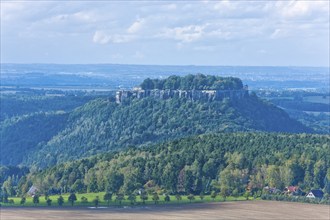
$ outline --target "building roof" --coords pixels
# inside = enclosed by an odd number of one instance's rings
[[[286,188],[288,192],[296,192],[298,189],[298,187],[296,186],[289,186]]]
[[[322,190],[316,189],[314,190],[309,191],[312,193],[313,193],[314,196],[320,198],[322,198],[324,194]]]

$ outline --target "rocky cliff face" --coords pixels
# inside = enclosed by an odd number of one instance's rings
[[[236,99],[242,99],[249,95],[247,89],[237,90],[156,90],[158,89],[152,90],[145,90],[140,89],[136,90],[131,90],[127,91],[123,90],[116,92],[116,102],[119,103],[128,98],[137,98],[139,99],[147,97],[153,97],[159,99],[180,98],[186,98],[194,101],[195,100],[212,101],[217,100],[221,100],[225,98]]]

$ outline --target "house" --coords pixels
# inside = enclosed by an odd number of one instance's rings
[[[33,195],[36,195],[38,191],[38,188],[32,185],[27,193],[29,193],[27,194],[33,197],[35,196]]]
[[[289,186],[284,189],[284,194],[298,196],[302,195],[303,193],[299,188],[298,186]]]
[[[317,190],[312,190],[308,193],[306,197],[309,198],[319,198],[319,199],[323,198],[324,193],[323,192],[322,190],[316,189]]]

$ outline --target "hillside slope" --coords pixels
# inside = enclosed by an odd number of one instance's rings
[[[32,153],[26,158],[25,163],[29,165],[34,164],[42,167],[57,164],[55,163],[62,162],[116,149],[121,149],[129,146],[166,141],[187,136],[206,133],[221,132],[250,131],[289,132],[299,133],[311,131],[289,117],[285,112],[271,104],[263,102],[254,95],[251,95],[240,100],[223,99],[222,101],[204,102],[206,101],[192,101],[182,98],[174,98],[166,100],[156,99],[151,97],[140,99],[132,99],[122,104],[117,104],[107,99],[99,99],[91,101],[82,107],[77,109],[70,114],[66,128],[53,138],[39,150]]]
[[[39,146],[45,145],[51,138],[59,132],[64,129],[67,121],[68,115],[67,113],[59,112],[54,113],[36,113],[28,115],[13,117],[4,121],[0,123],[1,148],[1,152],[0,157],[1,164],[12,165],[16,165],[21,163],[23,159],[28,154],[37,150]]]
[[[253,194],[261,190],[265,186],[275,187],[279,189],[292,185],[299,185],[300,189],[307,191],[313,188],[323,188],[330,191],[330,176],[328,143],[330,139],[329,135],[257,133],[244,132],[246,133],[222,133],[198,135],[160,144],[154,144],[140,148],[131,148],[123,151],[107,153],[79,160],[72,161],[58,165],[43,171],[29,174],[25,182],[35,184],[42,192],[53,191],[97,192],[106,190],[114,193],[121,192],[127,195],[144,186],[147,190],[160,188],[164,192],[175,193],[193,194],[208,193],[214,190],[225,192],[232,195],[243,194],[248,186]]]

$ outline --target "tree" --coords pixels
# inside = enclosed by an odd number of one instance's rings
[[[63,199],[62,195],[60,195],[57,200],[58,205],[61,206],[62,206],[64,202],[64,197]]]
[[[99,203],[99,198],[97,195],[93,201],[94,204],[96,208],[98,207]]]
[[[247,190],[244,194],[244,197],[247,199],[245,200],[249,200],[250,192],[248,191]]]
[[[178,202],[182,200],[182,198],[180,194],[176,194],[175,197]]]
[[[20,203],[22,205],[24,205],[26,201],[26,198],[24,197],[22,197]]]
[[[3,188],[2,192],[1,199],[3,203],[8,203],[8,194],[6,188]]]
[[[75,201],[77,200],[77,198],[75,194],[76,193],[71,193],[68,198],[68,200],[71,204],[71,206],[73,206]]]
[[[193,194],[189,194],[187,197],[189,200],[191,204],[192,199],[193,200],[195,200],[195,198]]]
[[[232,196],[236,197],[235,198],[235,200],[236,202],[239,195],[239,193],[237,189],[234,189],[232,192]]]
[[[214,191],[211,192],[211,197],[213,201],[214,201],[217,196],[217,193]]]
[[[152,199],[155,203],[156,205],[158,203],[159,199],[158,193],[156,192],[154,192],[152,198]]]
[[[35,205],[39,204],[39,194],[38,196],[37,194],[33,196],[33,202]]]
[[[143,202],[144,205],[146,203],[144,202],[148,200],[148,195],[145,191],[141,192],[140,197],[140,198]]]
[[[112,199],[112,193],[107,191],[104,196],[103,198],[106,202],[107,200],[107,204],[109,207],[110,202]]]
[[[136,200],[136,196],[135,193],[131,193],[130,195],[129,193],[128,200],[130,200],[130,201],[133,206]]]
[[[15,192],[13,180],[11,176],[9,176],[6,181],[3,182],[2,188],[5,190],[6,190],[7,194],[10,196],[15,196],[16,192]]]
[[[170,196],[167,194],[165,194],[164,201],[168,203],[169,201],[170,203]]]
[[[224,201],[226,201],[226,197],[230,195],[229,192],[229,188],[228,190],[227,186],[222,186],[220,190],[221,190],[220,193],[223,198]]]
[[[85,177],[85,183],[87,186],[87,191],[90,192],[96,192],[98,191],[97,178],[94,170],[90,169],[92,170],[89,170],[89,171]]]
[[[49,198],[48,197],[46,201],[47,205],[47,206],[51,206],[52,200]]]
[[[115,171],[110,171],[106,176],[106,189],[108,192],[117,193],[122,185],[123,185],[124,179],[124,175]]]
[[[120,202],[119,203],[120,206],[122,202],[125,198],[124,195],[125,194],[120,193],[119,192],[116,196],[116,201]]]
[[[149,90],[154,89],[154,85],[153,81],[149,78],[146,79],[142,82],[140,86],[141,86],[141,88],[145,90]]]
[[[266,177],[265,181],[267,182],[270,187],[274,187],[278,189],[282,189],[284,186],[284,184],[281,179],[279,167],[275,165],[269,165],[266,171]]]
[[[199,196],[202,201],[204,200],[204,193],[202,191]]]
[[[74,183],[71,188],[72,190],[78,193],[82,193],[86,191],[86,188],[84,184],[82,179],[77,179]]]
[[[247,170],[241,170],[237,168],[232,168],[242,166],[242,161],[242,156],[239,154],[232,154],[230,160],[235,160],[230,164],[225,168],[225,169],[220,172],[220,187],[221,191],[226,191],[226,194],[230,195],[234,193],[234,189],[236,194],[244,193],[248,179]]]

